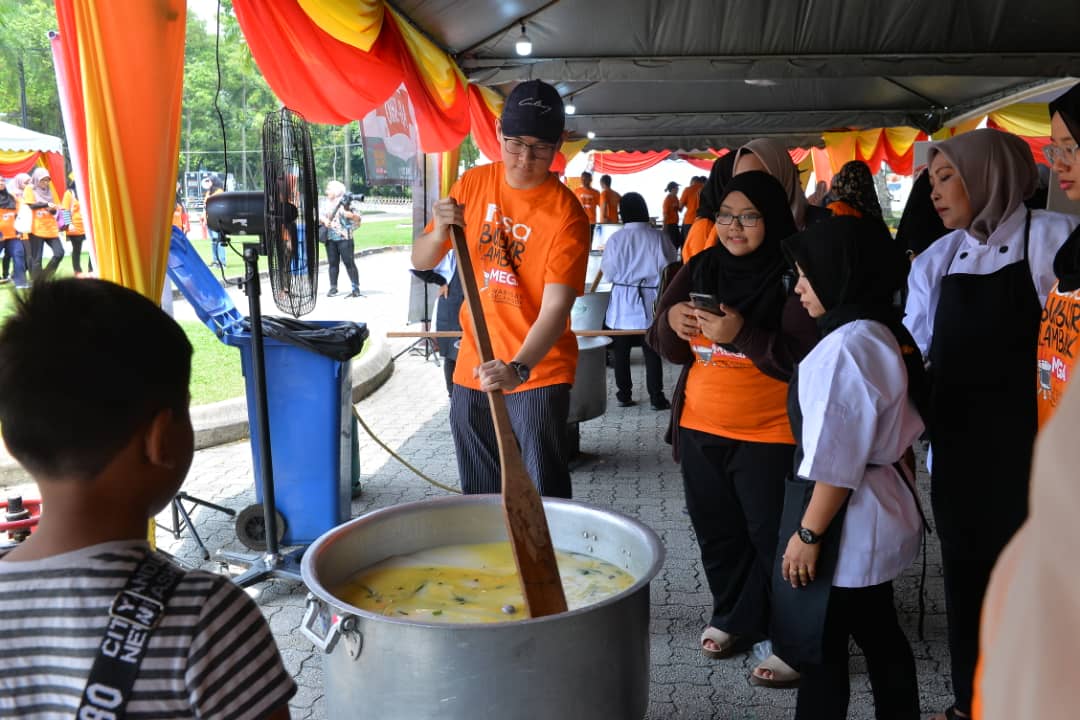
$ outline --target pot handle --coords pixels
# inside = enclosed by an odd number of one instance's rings
[[[332,652],[341,635],[341,627],[342,618],[333,618],[330,613],[325,603],[309,592],[306,601],[306,608],[300,628],[302,634],[310,640],[318,649],[328,654]],[[326,634],[320,635],[316,628],[324,629]]]

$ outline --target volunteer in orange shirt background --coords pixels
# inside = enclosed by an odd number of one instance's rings
[[[57,221],[58,206],[54,203],[50,185],[51,179],[47,170],[38,166],[34,171],[24,190],[23,201],[33,210],[33,222],[29,235],[30,255],[29,264],[32,282],[40,277],[49,278],[55,273],[64,256],[64,248],[59,239],[59,229]],[[42,270],[43,250],[45,243],[49,245],[52,255],[49,264]]]
[[[696,217],[701,190],[706,180],[703,176],[694,176],[691,180],[690,184],[683,191],[679,199],[680,209],[684,211],[681,229],[681,237],[685,240]]]
[[[662,218],[664,231],[668,236],[676,250],[681,250],[683,239],[679,224],[679,217],[680,203],[678,195],[679,184],[673,181],[668,183],[665,189],[666,194],[662,205]]]
[[[68,214],[67,220],[69,224],[65,228],[66,239],[70,242],[72,250],[72,268],[76,276],[81,276],[83,272],[81,262],[82,246],[86,236],[81,208],[81,203],[78,197],[75,182],[71,180],[63,197],[61,206]],[[92,264],[88,259],[88,271],[93,272]]]
[[[412,246],[412,263],[418,269],[433,269],[450,248],[450,225],[463,226],[496,359],[481,365],[466,306],[461,314],[464,331],[454,375],[450,419],[463,493],[494,493],[500,491],[499,455],[485,391],[503,390],[511,422],[529,474],[542,495],[568,498],[572,495],[568,461],[567,423],[570,391],[577,365],[577,340],[570,329],[569,316],[575,297],[583,292],[590,243],[589,220],[574,194],[548,169],[561,144],[565,121],[562,98],[553,86],[537,80],[520,83],[508,97],[496,129],[501,148],[501,161],[468,170],[452,187],[449,195],[433,204],[433,218]]]
[[[15,231],[15,219],[17,212],[17,199],[7,190],[7,180],[0,176],[0,249],[3,253],[2,276],[0,276],[0,284],[11,283],[12,260],[14,263],[14,270],[16,279],[25,276],[22,244]]]
[[[574,193],[577,197],[589,220],[590,226],[597,224],[597,212],[601,197],[601,193],[592,187],[592,174],[586,171],[581,174],[581,186],[575,189]]]
[[[735,152],[729,152],[715,161],[699,195],[699,203],[696,217],[693,222],[682,249],[682,260],[685,264],[696,254],[715,245],[717,241],[717,233],[714,219],[724,193],[724,189],[733,177],[735,158]]]
[[[600,178],[601,191],[600,196],[599,215],[601,223],[619,223],[619,205],[622,196],[611,188],[612,180],[610,175],[605,174]]]

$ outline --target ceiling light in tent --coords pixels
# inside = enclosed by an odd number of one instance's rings
[[[566,102],[564,108],[565,110],[565,114],[570,115],[574,115],[576,111],[575,105],[571,102]]]
[[[747,78],[743,80],[745,84],[758,87],[772,87],[777,85],[777,81],[765,78]]]
[[[516,42],[515,49],[519,56],[529,56],[532,52],[532,43],[525,30],[525,24],[521,23],[521,33]]]
[[[587,138],[590,139],[594,139],[596,136],[595,132],[591,130],[587,132]]]

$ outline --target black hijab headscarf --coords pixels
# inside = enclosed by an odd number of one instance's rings
[[[639,194],[635,192],[630,192],[621,196],[619,204],[619,212],[623,223],[640,222],[649,222],[650,220],[647,204],[643,197]]]
[[[729,152],[714,162],[707,180],[700,191],[697,218],[705,218],[713,221],[723,198],[727,185],[732,181],[736,152]]]
[[[854,160],[846,163],[832,178],[831,191],[839,200],[846,203],[866,216],[881,218],[882,212],[873,177],[865,162]]]
[[[897,292],[906,284],[909,261],[878,219],[841,216],[826,219],[787,239],[783,244],[788,255],[806,277],[826,312],[817,321],[823,336],[848,323],[860,319],[876,320],[888,327],[898,342],[907,371],[909,395],[925,421],[929,388],[920,350],[901,320],[902,311],[894,302]]]
[[[1080,287],[1080,227],[1074,230],[1055,256],[1053,268],[1059,282],[1059,291],[1070,292]],[[1056,112],[1060,114],[1075,142],[1080,143],[1080,83],[1048,105],[1051,119]]]
[[[752,171],[735,176],[727,185],[724,198],[736,191],[744,194],[762,216],[765,232],[764,240],[756,250],[744,256],[733,256],[724,246],[722,241],[691,259],[693,291],[712,294],[720,302],[736,309],[752,326],[773,329],[779,328],[781,314],[787,295],[780,278],[788,270],[780,241],[796,232],[786,191],[774,177],[762,171]],[[726,228],[719,226],[718,233],[724,233]]]
[[[940,217],[934,208],[931,196],[932,189],[928,171],[923,171],[914,181],[897,230],[896,241],[900,246],[914,255],[922,253],[935,241],[950,231],[944,225]]]
[[[0,192],[0,209],[16,209],[16,199],[7,189],[6,181],[5,179],[3,188]]]

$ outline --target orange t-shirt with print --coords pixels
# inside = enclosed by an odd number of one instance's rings
[[[663,224],[668,225],[678,224],[678,220],[679,202],[678,198],[670,193],[665,195],[663,203]]]
[[[699,334],[690,344],[696,358],[687,379],[680,426],[732,439],[756,442],[794,444],[787,411],[788,384],[770,377],[761,372],[746,355],[723,348]]]
[[[606,189],[600,192],[600,223],[619,223],[619,218],[618,214],[621,195],[610,189]]]
[[[700,194],[703,184],[692,184],[684,189],[680,198],[680,206],[684,207],[683,225],[691,225],[695,220],[700,200]]]
[[[582,186],[575,189],[573,192],[578,199],[587,216],[589,223],[594,224],[597,222],[597,211],[600,200],[600,192],[592,188],[587,188]]]
[[[32,209],[33,219],[30,234],[43,238],[55,238],[59,236],[59,231],[56,215],[47,208]],[[53,202],[51,197],[39,201],[32,186],[28,185],[24,191],[23,201],[28,205],[40,202]]]
[[[687,264],[693,256],[715,245],[718,241],[718,237],[715,223],[707,218],[697,218],[691,226],[681,250],[683,263]]]
[[[17,212],[16,208],[4,209],[0,209],[0,239],[5,240],[11,240],[17,237],[14,225]]]
[[[1069,292],[1060,292],[1056,283],[1048,295],[1042,315],[1037,351],[1037,393],[1038,427],[1042,428],[1054,413],[1070,380],[1080,345],[1080,289]]]
[[[468,170],[453,186],[449,195],[464,206],[465,233],[495,357],[507,362],[514,358],[539,314],[545,285],[558,284],[570,286],[580,295],[583,291],[590,244],[589,220],[574,194],[553,175],[533,189],[515,190],[505,182],[504,163],[498,162]],[[577,359],[577,342],[567,317],[562,335],[532,371],[529,380],[512,392],[574,382]],[[453,382],[479,391],[479,381],[472,373],[480,363],[466,303],[462,305],[460,316],[463,332]],[[447,251],[452,247],[448,236],[444,246]],[[434,227],[429,222],[427,233]]]
[[[66,191],[61,204],[62,207],[70,212],[71,216],[70,224],[66,231],[68,235],[85,235],[85,231],[81,209],[81,203],[70,190]]]

